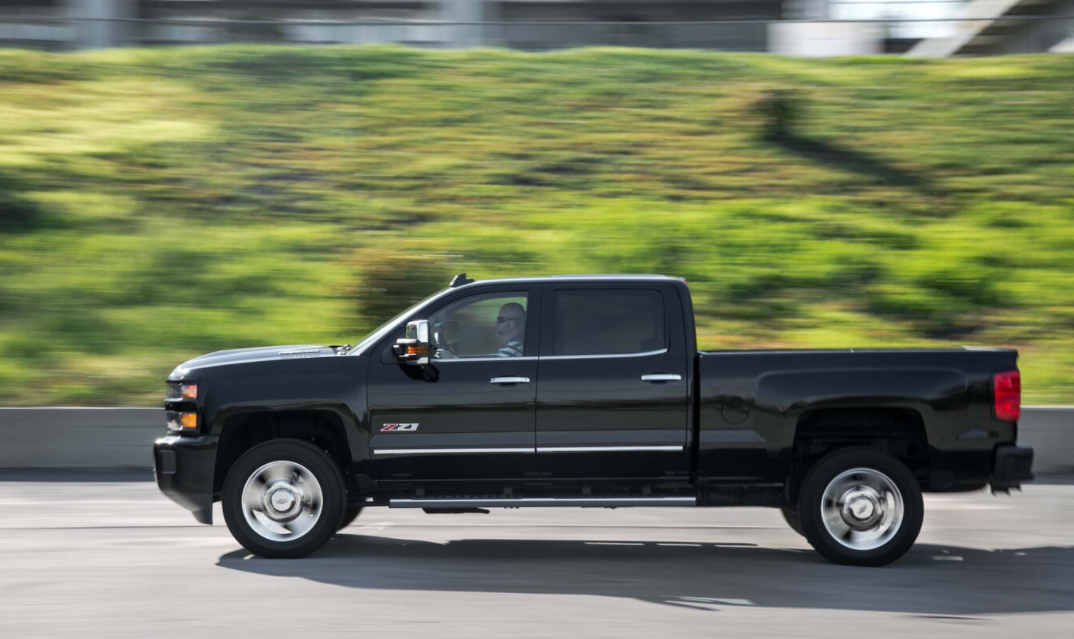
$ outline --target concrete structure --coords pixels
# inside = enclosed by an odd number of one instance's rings
[[[1074,0],[971,0],[954,17],[965,19],[952,24],[948,35],[922,40],[907,53],[913,57],[938,58],[959,55],[992,55],[1026,53],[1074,51]]]
[[[163,409],[157,408],[0,408],[0,469],[68,469],[101,470],[145,469],[152,468],[152,442],[165,433]]]
[[[418,46],[452,48],[491,46],[533,50],[603,45],[747,51],[770,51],[791,55],[856,55],[906,51],[917,57],[1074,51],[1074,0],[967,0],[961,7],[956,0],[918,10],[919,0],[910,3],[890,0],[545,0],[5,0],[0,3],[0,45],[60,50],[165,44],[170,45],[239,42],[283,42],[321,44],[399,43]],[[938,15],[935,7],[950,7]]]
[[[134,0],[63,0],[67,18],[72,18],[71,29],[71,43],[77,48],[99,48],[113,46],[128,40],[131,23],[112,20],[116,17],[126,17],[131,16],[135,5]]]
[[[163,410],[158,408],[0,408],[0,469],[49,469],[96,470],[148,469],[152,467],[151,442],[165,433]],[[1020,441],[1036,447],[1035,470],[1047,473],[1074,472],[1074,407],[1033,407],[1024,409],[1020,427]]]
[[[610,45],[755,51],[767,50],[767,22],[793,17],[824,18],[829,0],[682,0],[431,0],[167,0],[7,0],[0,4],[0,44],[51,49],[91,48],[162,44],[199,44],[233,42],[367,43],[391,42],[434,47],[500,46],[530,50],[541,50],[579,46]]]
[[[863,55],[877,55],[882,53],[882,34],[875,24],[823,21],[769,22],[768,29],[769,51],[778,54],[799,57],[821,57]]]

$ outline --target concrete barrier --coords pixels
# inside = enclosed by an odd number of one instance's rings
[[[89,470],[145,469],[152,468],[151,443],[165,432],[163,410],[158,408],[0,408],[0,469],[66,469]],[[1036,449],[1035,470],[1042,473],[1074,472],[1074,407],[1025,407],[1021,421],[1019,441]]]
[[[91,470],[144,469],[152,467],[152,441],[165,433],[164,411],[160,408],[0,408],[0,469],[76,469]]]
[[[1019,442],[1035,448],[1034,471],[1040,473],[1067,473],[1074,472],[1074,407],[1061,406],[1049,407],[1024,407],[1022,417],[1019,423]]]

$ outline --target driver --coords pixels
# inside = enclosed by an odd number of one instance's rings
[[[525,328],[526,311],[521,304],[513,302],[505,304],[501,307],[496,320],[496,331],[498,336],[505,341],[497,353],[497,357],[521,357],[523,353],[523,343]]]

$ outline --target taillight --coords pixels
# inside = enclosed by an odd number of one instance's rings
[[[1021,388],[1019,371],[1006,371],[993,375],[994,391],[994,413],[997,419],[1014,422],[1018,420],[1020,415]]]

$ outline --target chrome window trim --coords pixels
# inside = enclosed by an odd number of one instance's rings
[[[668,353],[668,348],[638,353],[614,354],[584,355],[558,355],[542,356],[541,359],[567,360],[576,359],[598,359],[623,358],[644,357],[664,354]]]
[[[646,446],[624,445],[622,446],[559,446],[537,447],[537,452],[556,453],[593,452],[675,452],[684,450],[684,445],[658,445]]]
[[[371,452],[375,455],[423,454],[465,454],[488,453],[502,454],[519,453],[535,453],[534,447],[527,447],[525,448],[408,448],[389,448],[375,449]]]
[[[498,361],[503,362],[546,360],[604,359],[617,358],[630,358],[660,355],[668,353],[669,349],[665,348],[658,350],[627,354],[576,355],[551,355],[534,357],[530,356],[522,357],[489,357],[440,359],[430,358],[430,363]]]
[[[478,454],[482,453],[503,454],[530,453],[610,452],[676,452],[684,450],[685,445],[655,445],[649,446],[623,445],[621,446],[559,446],[492,448],[381,448],[372,450],[374,455],[423,454]]]
[[[491,357],[457,358],[441,359],[430,358],[430,364],[435,363],[439,364],[453,362],[488,362],[492,361],[503,362],[534,361],[540,359],[535,356],[511,357],[501,357],[493,356]]]

